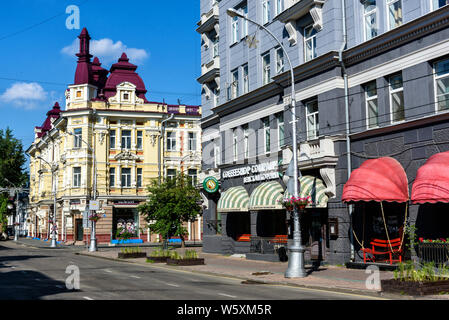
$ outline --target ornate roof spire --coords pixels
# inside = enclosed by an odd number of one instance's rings
[[[92,83],[91,61],[90,60],[92,56],[89,51],[90,36],[86,28],[83,29],[78,37],[80,40],[80,46],[79,51],[76,55],[78,58],[78,62],[76,71],[75,76],[75,80],[74,84],[85,84]]]

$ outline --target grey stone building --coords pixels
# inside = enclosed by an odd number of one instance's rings
[[[435,0],[225,0],[219,1],[201,0],[201,18],[197,30],[202,36],[202,75],[198,80],[202,86],[203,171],[200,180],[215,178],[221,187],[215,192],[204,187],[203,194],[205,202],[203,243],[205,252],[245,253],[248,258],[278,260],[286,237],[291,238],[290,216],[278,202],[286,195],[283,175],[292,158],[291,121],[297,120],[298,164],[301,175],[301,195],[311,195],[314,203],[308,207],[302,221],[303,243],[307,248],[306,259],[337,263],[361,260],[360,246],[369,242],[370,236],[386,232],[385,228],[376,225],[380,212],[377,203],[355,204],[353,211],[341,200],[343,189],[350,173],[368,159],[392,157],[399,161],[406,173],[410,191],[418,169],[434,154],[449,150],[449,104],[446,99],[449,94],[449,6],[447,1]],[[449,237],[441,227],[447,220],[441,212],[449,209],[445,204],[412,205],[385,205],[387,229],[401,233],[406,206],[408,223],[418,226],[418,237]],[[286,54],[266,31],[243,19],[230,17],[225,11],[233,8],[269,29],[282,43]],[[287,54],[292,63],[295,79],[296,119],[292,119],[290,99],[291,81]]]

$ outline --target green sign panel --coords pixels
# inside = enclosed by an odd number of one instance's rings
[[[204,190],[210,193],[214,193],[214,192],[218,191],[219,185],[219,183],[217,179],[213,177],[210,176],[210,177],[205,178],[203,182],[203,186]]]

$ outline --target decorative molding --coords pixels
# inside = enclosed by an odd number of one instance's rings
[[[330,198],[332,198],[336,196],[336,180],[335,176],[336,176],[335,172],[335,168],[325,167],[324,168],[320,168],[320,172],[321,176],[327,187],[325,191],[326,195]]]
[[[295,25],[294,27],[294,22],[296,21],[288,21],[285,25],[285,27],[289,36],[288,40],[292,46],[296,45],[297,43],[297,31]]]
[[[113,158],[116,160],[128,160],[135,161],[140,159],[137,155],[133,153],[128,150],[126,150],[118,154]]]
[[[322,4],[316,4],[313,8],[309,9],[311,10],[309,11],[313,19],[314,23],[313,28],[317,31],[321,31],[323,27],[322,7]]]

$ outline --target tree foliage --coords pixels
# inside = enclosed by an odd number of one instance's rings
[[[144,215],[148,223],[154,222],[151,226],[152,231],[161,235],[166,240],[173,236],[179,236],[184,244],[184,237],[187,233],[187,229],[183,227],[183,223],[189,221],[193,220],[196,216],[202,212],[199,203],[201,199],[200,193],[192,184],[190,180],[183,175],[179,175],[172,179],[168,179],[160,185],[157,180],[153,180],[151,184],[148,188],[149,194],[148,201],[137,209]]]
[[[25,168],[26,159],[24,154],[22,142],[14,137],[11,129],[7,128],[6,130],[0,129],[0,186],[6,187],[10,186],[5,180],[5,178],[16,186],[22,185],[27,182],[28,178]]]
[[[1,233],[2,233],[6,232],[8,220],[7,214],[8,212],[7,206],[8,202],[8,199],[6,195],[4,194],[0,194],[0,239],[1,237]]]

